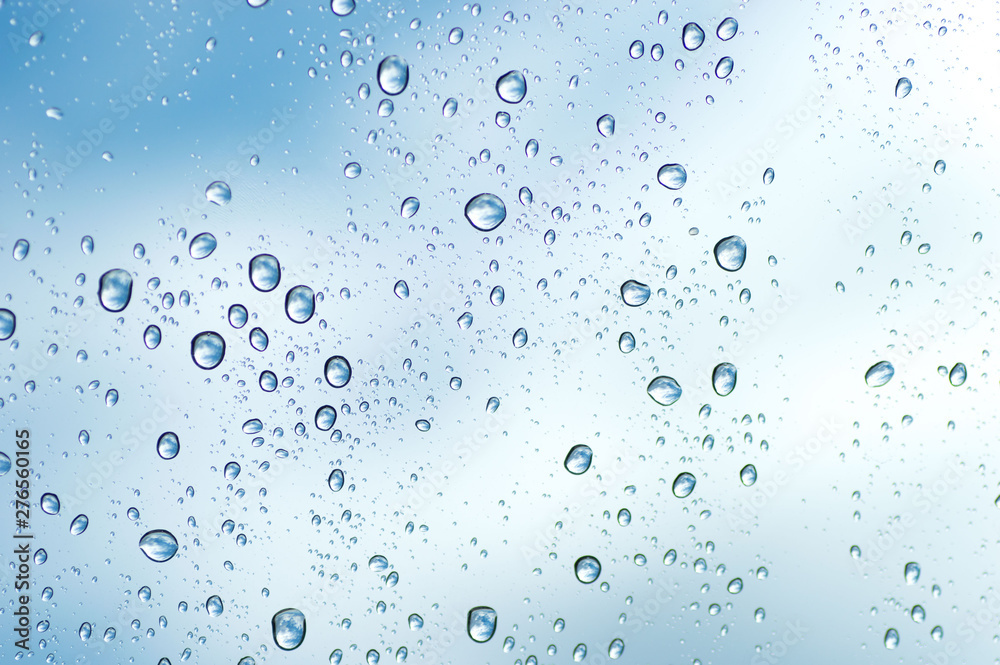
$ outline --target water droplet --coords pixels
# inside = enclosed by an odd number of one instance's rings
[[[258,291],[265,292],[269,292],[275,289],[280,281],[281,274],[280,265],[278,259],[272,255],[268,254],[259,254],[251,259],[249,267],[249,276],[251,283]]]
[[[732,363],[721,363],[713,369],[712,380],[713,388],[718,395],[724,397],[732,393],[735,387],[737,378],[737,369]]]
[[[405,299],[409,297],[409,289],[407,283],[402,280],[398,280],[394,286],[393,291],[396,296],[400,299]]]
[[[302,645],[306,632],[306,620],[304,614],[296,608],[286,608],[276,613],[272,618],[272,633],[275,644],[281,649],[286,651],[293,650]]]
[[[78,632],[79,636],[82,641],[88,641],[92,635],[92,626],[89,622],[85,622],[81,624]]]
[[[586,658],[587,650],[586,646],[582,643],[577,645],[574,649],[573,654],[573,658],[574,662],[582,662]]]
[[[337,418],[337,412],[335,408],[329,405],[325,405],[318,408],[314,417],[314,422],[317,428],[321,431],[329,431],[335,423]]]
[[[574,571],[577,578],[581,583],[590,584],[597,580],[601,572],[601,565],[597,558],[588,555],[579,558],[574,565]]]
[[[629,525],[631,520],[631,515],[628,510],[623,508],[619,512],[617,518],[619,525],[624,527]]]
[[[769,167],[764,170],[762,179],[764,185],[769,185],[773,182],[774,178],[774,172],[773,168]]]
[[[388,562],[386,557],[382,555],[375,555],[369,559],[369,569],[374,572],[384,572],[388,567]]]
[[[176,433],[167,431],[158,438],[156,449],[158,454],[162,459],[167,460],[175,458],[179,453],[180,444],[179,443],[179,438]]]
[[[329,358],[326,362],[324,371],[327,382],[334,388],[342,388],[348,384],[352,375],[352,369],[350,364],[346,358],[338,355]]]
[[[239,475],[241,471],[241,467],[238,463],[234,462],[230,462],[225,465],[224,470],[224,476],[226,480],[232,481],[236,479]]]
[[[500,398],[492,396],[488,399],[486,409],[487,413],[496,413],[500,405]]]
[[[941,626],[936,626],[932,629],[931,634],[932,638],[936,641],[941,641],[943,637],[943,630]]]
[[[762,608],[757,608],[754,613],[755,622],[760,623],[765,619],[765,610]]]
[[[228,311],[228,318],[231,326],[236,329],[240,329],[248,322],[248,311],[242,304],[233,304]]]
[[[743,581],[739,578],[735,578],[730,581],[727,587],[727,591],[731,594],[736,594],[740,593],[743,587]]]
[[[647,392],[654,401],[663,406],[669,406],[675,403],[680,399],[682,392],[681,387],[673,377],[663,376],[658,376],[651,381],[647,388]]]
[[[208,232],[199,234],[193,238],[189,246],[189,252],[192,258],[199,260],[207,257],[217,248],[217,241],[214,235]]]
[[[40,504],[42,511],[50,515],[58,515],[60,508],[60,501],[57,495],[50,493],[45,493],[41,497]]]
[[[730,75],[734,67],[734,62],[732,58],[727,55],[719,60],[715,70],[716,77],[723,80]]]
[[[630,46],[629,50],[629,54],[632,59],[638,59],[642,57],[644,53],[644,43],[640,40],[634,40]]]
[[[226,346],[224,340],[217,332],[205,331],[197,335],[192,339],[191,350],[192,359],[198,367],[208,370],[213,369],[219,365],[224,359]]]
[[[99,299],[103,308],[110,312],[121,312],[128,306],[131,297],[133,281],[131,275],[124,269],[113,269],[104,273],[99,280]]]
[[[340,469],[334,469],[330,474],[328,478],[328,485],[332,491],[336,492],[341,490],[345,483],[345,473]]]
[[[48,109],[47,108],[46,113],[47,117],[58,120],[60,120],[64,117],[64,113],[60,108],[56,107],[52,107]]]
[[[16,317],[14,313],[7,309],[0,309],[0,341],[6,340],[13,336],[16,329]]]
[[[356,4],[356,0],[331,0],[330,6],[333,13],[342,17],[350,15],[355,10]]]
[[[610,659],[616,659],[620,658],[624,650],[624,642],[619,638],[615,638],[610,644],[608,650],[608,655]]]
[[[886,385],[892,378],[894,374],[894,367],[889,361],[880,361],[869,368],[865,375],[865,380],[868,386],[875,388]]]
[[[517,330],[514,334],[512,340],[513,346],[516,348],[521,348],[525,346],[528,340],[528,337],[526,329],[522,327]]]
[[[0,452],[0,476],[2,476],[9,472],[11,468],[11,461],[9,457],[6,453]]]
[[[468,221],[477,229],[484,232],[489,232],[497,228],[506,219],[506,209],[504,203],[498,196],[490,193],[481,193],[469,200],[465,207],[465,215]]]
[[[740,472],[740,478],[742,483],[746,486],[751,486],[757,481],[757,472],[755,466],[752,464],[748,464],[742,468]]]
[[[409,75],[409,69],[406,60],[396,55],[391,55],[383,59],[378,66],[377,75],[378,84],[384,93],[391,96],[397,95],[403,92],[407,86]]]
[[[580,475],[586,472],[590,467],[593,456],[593,452],[591,448],[584,444],[577,444],[570,449],[564,461],[564,466],[572,475]]]
[[[650,287],[645,284],[632,280],[628,280],[621,285],[620,289],[621,295],[625,304],[631,307],[638,307],[646,303],[651,293]]]
[[[16,261],[20,261],[27,257],[30,247],[28,241],[24,239],[20,239],[15,242],[12,253],[13,259]]]
[[[208,201],[217,205],[227,205],[231,200],[232,195],[230,187],[227,183],[220,181],[214,181],[206,189],[205,194]]]
[[[719,241],[714,248],[714,253],[716,261],[720,268],[729,272],[734,272],[742,268],[746,258],[746,243],[740,236],[729,236]]]
[[[448,38],[449,43],[455,45],[460,43],[464,37],[464,33],[462,29],[458,27],[454,27],[449,33]]]
[[[505,102],[512,104],[520,103],[526,95],[527,85],[525,78],[519,71],[511,70],[499,77],[496,83],[496,90],[500,98]]]
[[[901,77],[897,82],[895,88],[895,96],[900,99],[904,98],[909,95],[912,89],[912,82],[906,77]]]
[[[28,42],[31,47],[37,47],[43,42],[44,38],[44,33],[40,30],[39,30],[32,33],[28,38]]]
[[[286,295],[285,302],[285,308],[286,314],[291,321],[295,323],[302,324],[308,322],[313,316],[315,309],[315,295],[313,289],[304,285],[299,285],[290,289]]]
[[[895,628],[891,628],[887,630],[884,639],[884,645],[886,649],[893,649],[897,648],[899,641],[899,637],[898,633]]]
[[[738,30],[738,23],[736,19],[731,17],[726,17],[719,25],[716,32],[719,39],[723,41],[727,41],[733,38],[736,34]]]
[[[696,482],[694,475],[688,472],[681,472],[675,479],[672,486],[673,494],[678,498],[685,498],[691,494],[695,488]]]
[[[418,211],[420,204],[419,200],[415,197],[408,197],[401,203],[401,217],[406,218],[413,217]]]
[[[914,585],[918,581],[921,571],[919,565],[915,562],[908,562],[904,568],[904,578],[907,585]]]
[[[143,340],[146,347],[151,350],[157,348],[161,341],[161,330],[155,325],[150,325],[144,330]]]
[[[465,312],[458,318],[457,323],[460,328],[461,329],[465,330],[470,328],[473,322],[473,317],[471,313]]]
[[[467,619],[467,633],[472,640],[478,643],[484,643],[490,640],[495,633],[497,620],[497,614],[495,610],[489,607],[483,606],[473,608],[469,611]]]
[[[212,617],[219,617],[223,612],[224,608],[222,600],[218,595],[213,595],[208,598],[205,605],[207,613]]]
[[[613,116],[609,114],[605,114],[600,117],[597,122],[597,127],[600,134],[606,138],[610,138],[614,135],[615,129],[615,120]]]
[[[179,547],[176,539],[170,531],[162,530],[152,530],[143,535],[139,542],[139,549],[151,560],[158,563],[162,563],[171,559],[176,553]]]
[[[943,175],[946,169],[946,162],[943,160],[937,160],[934,165],[933,170],[936,175]]]
[[[703,43],[705,39],[705,31],[697,24],[692,22],[685,25],[682,31],[682,43],[685,49],[689,51],[697,50]]]
[[[415,421],[415,426],[419,431],[424,432],[430,431],[431,425],[429,421],[425,419],[419,419]]]
[[[950,371],[949,376],[949,380],[952,386],[957,387],[962,385],[966,381],[967,375],[967,370],[965,365],[961,362],[954,365]]]
[[[353,179],[358,178],[360,174],[362,169],[360,165],[356,162],[349,162],[345,167],[344,172],[345,176],[349,179]]]
[[[657,173],[657,179],[661,185],[671,190],[679,190],[686,184],[687,176],[686,170],[682,165],[673,163],[661,166]]]
[[[918,604],[913,607],[910,614],[913,621],[917,623],[921,623],[925,620],[926,616],[926,612],[922,606]]]
[[[619,339],[619,348],[622,353],[629,353],[635,349],[636,343],[634,336],[631,332],[626,331],[622,333]]]

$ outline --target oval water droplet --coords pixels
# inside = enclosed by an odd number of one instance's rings
[[[738,30],[738,23],[736,19],[731,17],[726,17],[719,25],[716,32],[719,39],[723,41],[727,41],[733,38],[736,34]]]
[[[304,640],[306,632],[306,618],[300,610],[293,608],[286,608],[276,613],[272,618],[272,634],[274,642],[281,650],[288,651],[298,648]]]
[[[402,201],[400,215],[404,218],[410,218],[414,216],[419,209],[420,203],[416,197],[408,197]]]
[[[378,66],[377,75],[377,79],[379,86],[385,94],[392,96],[398,95],[404,91],[408,84],[409,70],[406,60],[394,54],[383,59]]]
[[[514,348],[521,348],[525,346],[528,340],[527,330],[523,327],[516,330],[513,336],[512,341]]]
[[[686,169],[680,164],[673,163],[671,164],[666,164],[660,167],[657,173],[657,179],[660,184],[670,190],[679,190],[686,184],[687,176]]]
[[[329,431],[335,424],[337,417],[337,411],[333,406],[325,405],[318,408],[314,417],[314,422],[317,428],[321,431]]]
[[[949,381],[953,387],[957,387],[963,385],[967,377],[967,367],[961,362],[954,365],[950,371],[949,376]]]
[[[124,269],[113,269],[104,273],[99,280],[99,297],[102,307],[110,312],[122,312],[131,300],[133,282],[131,275]]]
[[[893,649],[897,648],[899,641],[899,635],[895,628],[891,628],[887,630],[884,639],[884,645],[886,649]]]
[[[615,129],[615,120],[613,116],[609,114],[605,114],[600,117],[597,122],[597,127],[600,134],[606,138],[610,138],[614,135]]]
[[[331,11],[338,16],[342,17],[350,15],[355,10],[356,4],[356,0],[331,0],[330,7],[331,5]]]
[[[682,43],[684,48],[689,51],[697,50],[703,43],[705,39],[705,31],[696,23],[691,22],[686,24],[683,28],[682,33]]]
[[[564,466],[572,475],[580,475],[586,472],[590,467],[593,456],[593,452],[591,448],[584,444],[577,444],[570,449],[564,461]]]
[[[248,322],[248,311],[242,304],[233,304],[228,311],[228,318],[231,326],[236,329],[242,328]]]
[[[295,323],[302,324],[308,322],[313,316],[315,309],[315,294],[312,288],[304,285],[298,285],[289,290],[285,299],[285,308],[286,314],[291,321]]]
[[[224,470],[224,475],[225,479],[231,481],[236,479],[239,475],[241,471],[241,467],[238,463],[234,462],[230,462],[225,465]]]
[[[732,363],[721,363],[713,369],[712,380],[713,388],[718,395],[724,397],[732,393],[735,387],[737,379],[737,369]]]
[[[171,559],[176,553],[179,547],[176,539],[170,531],[162,530],[152,530],[143,535],[139,542],[139,549],[151,560],[158,563],[162,563]]]
[[[716,261],[720,268],[729,272],[734,272],[739,270],[744,264],[746,257],[746,243],[740,236],[729,236],[719,241],[714,248],[714,253]]]
[[[490,296],[490,302],[495,306],[499,306],[503,304],[505,296],[504,290],[502,286],[497,286],[492,289]]]
[[[7,309],[0,309],[0,341],[6,340],[13,336],[16,329],[16,317],[14,313]]]
[[[216,368],[223,361],[226,347],[224,339],[217,333],[212,331],[205,331],[197,335],[192,339],[191,350],[192,359],[198,367],[208,370]]]
[[[654,401],[663,406],[670,406],[675,403],[680,399],[682,392],[681,387],[673,377],[663,376],[658,376],[651,381],[647,388],[647,392]]]
[[[626,331],[621,334],[619,340],[619,348],[622,353],[630,353],[635,349],[636,343],[634,336],[631,332]]]
[[[648,285],[632,280],[628,280],[621,285],[620,290],[622,298],[626,305],[633,307],[638,307],[646,303],[650,296],[651,290]]]
[[[619,638],[614,638],[610,644],[608,650],[608,655],[610,659],[616,659],[620,658],[624,650],[624,642]]]
[[[60,510],[60,501],[57,495],[50,493],[44,493],[40,499],[40,506],[43,512],[50,515],[57,515]]]
[[[775,174],[773,168],[769,167],[765,169],[763,174],[762,179],[764,185],[769,185],[773,182]]]
[[[249,267],[249,276],[251,283],[256,290],[263,292],[269,292],[275,289],[279,285],[281,273],[280,266],[278,259],[272,255],[268,254],[259,254],[251,259]]]
[[[457,323],[460,329],[466,330],[471,327],[474,319],[472,314],[468,312],[465,312],[458,318]]]
[[[734,67],[734,62],[732,58],[727,55],[719,60],[715,70],[716,77],[723,80],[730,75]]]
[[[601,572],[601,565],[598,559],[592,556],[587,555],[579,558],[574,565],[574,571],[576,576],[579,581],[585,584],[590,584],[597,580]]]
[[[499,77],[496,83],[496,90],[499,97],[505,102],[512,104],[516,104],[522,101],[526,95],[527,85],[525,78],[519,71],[511,70]]]
[[[24,239],[20,239],[15,242],[12,253],[12,256],[15,261],[22,261],[29,254],[30,245],[28,241]]]
[[[407,283],[402,280],[398,280],[394,286],[393,291],[396,296],[400,299],[405,299],[409,297],[409,289]]]
[[[865,381],[868,386],[875,388],[884,386],[891,380],[894,374],[894,367],[889,361],[880,361],[869,368],[865,375]]]
[[[340,469],[334,469],[330,474],[328,478],[328,485],[332,491],[336,492],[341,490],[345,483],[345,473]]]
[[[468,221],[477,229],[484,232],[489,232],[497,228],[506,219],[506,208],[502,200],[496,195],[489,193],[481,193],[469,200],[465,207],[464,213]]]
[[[748,464],[742,468],[740,472],[740,478],[742,483],[746,486],[751,486],[757,481],[757,472],[755,466],[752,464]]]
[[[227,205],[231,200],[232,195],[231,190],[228,184],[222,181],[214,181],[206,189],[205,194],[208,201],[217,205]]]
[[[161,330],[155,325],[150,325],[144,330],[143,340],[146,347],[151,350],[157,348],[161,341]]]
[[[695,488],[696,482],[694,475],[688,472],[681,472],[675,479],[672,485],[672,491],[676,498],[685,498],[691,494]]]
[[[900,99],[904,98],[909,95],[912,89],[912,82],[906,77],[902,77],[898,79],[895,88],[895,96]]]
[[[644,43],[640,40],[634,40],[630,46],[629,50],[629,54],[632,59],[638,59],[642,57],[644,53]]]
[[[340,355],[331,357],[326,361],[324,370],[325,378],[330,385],[335,388],[342,388],[348,384],[352,375],[352,369],[350,364],[346,358]]]
[[[908,562],[904,568],[904,580],[907,585],[914,585],[919,579],[921,571],[919,565],[915,562]]]
[[[480,606],[474,608],[469,611],[467,619],[467,633],[472,640],[478,643],[484,643],[490,640],[496,631],[497,615],[496,611],[492,608],[484,606]]]
[[[384,572],[388,567],[388,562],[386,557],[382,555],[375,555],[369,559],[369,569],[374,572]]]
[[[937,160],[934,165],[933,170],[936,175],[943,175],[946,169],[946,162],[943,160]]]
[[[180,444],[179,443],[179,438],[176,433],[168,431],[162,434],[158,439],[156,447],[157,454],[164,460],[169,460],[175,458],[179,453]]]
[[[193,238],[189,246],[189,253],[191,257],[197,260],[204,259],[213,253],[217,246],[217,241],[214,235],[206,232],[198,235]]]
[[[223,612],[224,608],[222,599],[217,595],[213,595],[208,598],[205,605],[207,613],[212,617],[219,617]]]

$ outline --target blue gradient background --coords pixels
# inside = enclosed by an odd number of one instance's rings
[[[604,5],[521,2],[500,6],[437,2],[360,3],[353,15],[337,18],[323,2],[95,3],[6,1],[0,64],[0,299],[18,316],[15,336],[1,345],[0,450],[13,457],[15,429],[33,432],[33,541],[49,555],[33,572],[33,612],[32,657],[67,663],[192,661],[324,662],[336,648],[353,665],[374,649],[388,663],[405,646],[409,663],[567,663],[579,642],[589,648],[585,663],[607,663],[610,641],[624,639],[623,663],[998,662],[996,402],[996,126],[997,11],[995,6],[779,2]],[[378,116],[377,62],[393,53],[410,62],[410,82],[388,119]],[[506,202],[508,219],[495,233],[480,234],[462,217],[465,201],[484,190]],[[133,273],[132,303],[120,315],[103,311],[96,298],[98,277],[114,267]],[[309,625],[301,648],[280,653],[271,638],[270,618],[286,606],[302,609]],[[204,329],[220,332],[228,344],[224,363],[208,373],[190,361],[190,339]],[[10,553],[3,547],[0,661],[15,658]],[[312,321],[296,326],[283,315],[284,294],[299,283],[323,296]],[[142,533],[160,527],[175,533],[182,548],[173,560],[155,565],[136,546]],[[282,261],[282,285],[265,295],[248,284],[247,263],[262,251]],[[748,262],[737,274],[720,271],[711,254],[715,242],[734,233],[748,241]],[[498,610],[497,633],[486,645],[465,635],[465,615],[478,604]],[[498,100],[493,85],[510,68],[526,72],[528,97],[516,107]],[[651,378],[674,376],[685,390],[678,404],[661,408],[644,394]],[[739,367],[738,388],[726,399],[712,393],[710,371],[723,360]],[[330,355],[350,358],[354,379],[336,391],[321,376]],[[689,182],[677,193],[659,187],[655,170],[669,161],[686,165]],[[618,289],[629,278],[650,284],[654,296],[641,308],[626,308]],[[592,469],[577,478],[561,465],[577,442],[595,449]],[[576,582],[572,562],[588,553],[603,562],[597,585]],[[887,387],[866,388],[864,370],[886,358],[897,370]],[[195,262],[186,247],[201,232],[213,232],[220,245],[209,258]],[[157,458],[155,440],[167,429],[179,434],[182,452],[172,461]],[[312,414],[324,403],[338,408],[337,435],[317,431]],[[208,203],[203,191],[214,179],[229,182],[234,198],[225,208]],[[679,40],[688,20],[706,28],[706,45],[689,54]],[[683,501],[669,490],[680,471],[695,473],[698,487]],[[257,379],[266,368],[294,384],[264,394]],[[955,388],[936,369],[965,362],[969,380]],[[238,301],[252,313],[242,330],[230,328],[225,312]],[[739,35],[721,43],[714,29],[726,15],[739,19]],[[56,492],[63,507],[55,517],[36,509],[41,492]],[[386,556],[399,584],[367,568],[376,553]],[[164,342],[152,352],[141,343],[144,328],[159,325]],[[247,341],[255,325],[268,331],[270,346],[260,354]],[[613,138],[599,136],[595,120],[607,112],[617,119]],[[337,494],[325,485],[331,469],[344,468],[348,484]],[[260,448],[240,428],[252,417],[264,422]],[[86,533],[70,537],[68,524],[81,512],[91,519]],[[217,593],[226,605],[221,617],[208,617],[204,601]],[[399,205],[410,195],[421,200],[416,216],[402,220]],[[727,81],[712,74],[724,54],[737,63]],[[917,584],[906,586],[902,569],[911,560],[923,568]],[[738,470],[755,463],[758,483],[744,488]],[[13,534],[12,500],[0,517],[0,533]],[[638,348],[623,356],[616,341],[628,329]],[[905,100],[892,95],[903,74],[915,87]],[[515,350],[510,336],[523,325],[530,342]],[[32,246],[23,262],[11,256],[21,237]],[[901,634],[897,650],[882,646],[889,627]],[[231,483],[221,471],[232,460],[243,470]],[[507,292],[501,308],[488,301],[496,284]],[[409,284],[408,300],[392,295],[399,278]],[[643,59],[628,57],[634,39],[645,43]],[[450,119],[440,111],[451,96],[460,110]],[[464,310],[475,316],[468,331],[455,324]],[[348,162],[362,164],[360,178],[344,177]],[[927,610],[922,624],[908,616],[915,603]],[[85,234],[96,241],[92,256],[79,250]],[[86,643],[76,633],[86,620],[95,632]],[[523,150],[531,137],[541,145],[533,160]],[[530,187],[534,203],[518,203],[519,188]],[[412,612],[426,621],[416,632],[406,626]],[[633,514],[627,528],[615,520],[621,507]],[[465,30],[461,44],[447,43],[453,27]],[[500,110],[512,114],[507,129],[493,121]],[[164,307],[164,292],[191,302]],[[13,494],[13,472],[0,485]]]

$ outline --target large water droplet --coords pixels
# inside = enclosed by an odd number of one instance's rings
[[[275,644],[281,649],[286,651],[293,650],[302,645],[306,632],[306,620],[304,615],[299,609],[287,608],[276,613],[272,618],[272,633]]]
[[[502,286],[497,286],[492,289],[490,296],[490,300],[491,304],[495,306],[499,306],[503,304],[505,296],[505,292]]]
[[[226,346],[224,340],[217,332],[205,331],[197,335],[192,339],[191,350],[192,359],[198,367],[208,370],[213,369],[219,365],[224,359]]]
[[[685,498],[691,494],[695,488],[696,482],[694,475],[688,472],[681,472],[675,479],[672,486],[672,493],[678,498]]]
[[[0,309],[0,341],[6,340],[13,336],[16,329],[16,317],[14,313],[7,309]]]
[[[904,578],[907,585],[914,585],[919,579],[921,571],[919,565],[915,562],[908,562],[904,568]]]
[[[601,565],[598,559],[592,556],[587,555],[579,558],[574,565],[574,571],[577,578],[581,583],[590,584],[597,580],[601,571]]]
[[[334,14],[341,17],[350,15],[355,10],[356,4],[356,0],[331,0],[330,6]]]
[[[497,228],[506,219],[506,209],[502,200],[496,195],[489,193],[481,193],[469,200],[465,207],[465,215],[468,221],[477,229],[484,232],[488,232]]]
[[[696,23],[691,22],[686,24],[683,28],[682,33],[682,43],[685,49],[689,51],[697,50],[703,43],[705,39],[705,31]]]
[[[393,291],[396,296],[400,299],[405,299],[409,297],[409,289],[407,283],[402,280],[398,280],[394,286]]]
[[[473,608],[469,611],[467,619],[467,633],[472,640],[479,643],[484,643],[490,640],[495,633],[497,620],[497,614],[495,610],[489,607],[483,606]]]
[[[238,329],[242,328],[248,322],[248,311],[242,304],[233,304],[228,311],[228,318],[230,323],[233,328]]]
[[[213,595],[208,598],[205,605],[207,613],[212,617],[219,617],[223,612],[224,608],[222,599],[217,595]]]
[[[265,292],[269,292],[276,288],[280,280],[280,264],[275,256],[268,254],[259,254],[251,259],[249,267],[249,275],[251,283],[258,291]]]
[[[59,513],[60,507],[60,501],[57,495],[50,493],[45,493],[41,496],[40,503],[42,511],[50,515],[55,515]]]
[[[746,257],[746,243],[740,236],[729,236],[719,241],[714,248],[714,253],[717,264],[724,270],[731,272],[738,271],[744,264]]]
[[[638,307],[646,303],[651,293],[650,286],[633,280],[628,280],[621,285],[620,290],[622,298],[626,305],[633,307]]]
[[[144,332],[143,340],[146,347],[151,350],[157,348],[161,341],[161,332],[158,326],[154,325],[149,325]]]
[[[742,468],[740,472],[740,478],[742,483],[746,486],[751,486],[757,481],[757,472],[755,466],[752,464],[748,464]]]
[[[884,639],[884,645],[886,649],[893,649],[897,648],[899,641],[899,635],[896,629],[891,628],[887,630]]]
[[[133,281],[131,275],[124,269],[113,269],[104,273],[99,280],[99,297],[102,307],[110,312],[121,312],[128,306],[131,297]]]
[[[894,367],[889,361],[880,361],[869,368],[865,375],[865,380],[868,386],[875,388],[886,385],[892,378],[894,374]]]
[[[335,424],[337,417],[337,411],[332,405],[325,405],[318,408],[314,417],[314,422],[317,428],[321,431],[329,431]]]
[[[661,185],[671,190],[679,190],[686,184],[687,176],[686,168],[679,164],[674,163],[670,164],[666,164],[660,167],[657,173],[657,179]]]
[[[624,642],[619,638],[614,638],[610,644],[608,650],[608,655],[610,659],[616,659],[620,658],[624,650]]]
[[[378,66],[377,75],[378,84],[384,93],[391,96],[397,95],[403,92],[407,86],[409,75],[408,65],[406,60],[396,55],[391,55],[383,59]]]
[[[584,444],[577,444],[570,449],[564,461],[564,466],[571,474],[578,475],[585,473],[590,467],[592,461],[593,453],[592,449],[588,446]]]
[[[727,41],[733,38],[736,34],[738,30],[738,23],[736,19],[731,17],[726,17],[719,25],[716,32],[719,39],[723,41]]]
[[[900,99],[904,98],[909,95],[912,89],[912,82],[906,77],[899,78],[895,87],[895,96]]]
[[[737,379],[737,369],[732,363],[721,363],[713,369],[712,380],[713,388],[718,395],[725,397],[732,393],[735,387]]]
[[[158,439],[156,447],[157,453],[162,459],[167,460],[175,458],[179,453],[180,444],[179,439],[176,433],[168,431],[162,434]]]
[[[605,114],[600,117],[597,122],[597,127],[600,134],[606,138],[610,138],[614,135],[615,129],[615,120],[613,116],[609,114]]]
[[[644,43],[640,40],[634,40],[630,46],[629,50],[629,54],[632,59],[636,59],[641,58],[644,53]]]
[[[464,312],[457,320],[457,323],[461,330],[465,330],[469,329],[472,325],[474,319],[472,314],[468,312]]]
[[[952,368],[949,374],[949,380],[952,386],[957,387],[963,385],[967,377],[967,369],[964,363],[957,363]]]
[[[15,261],[21,261],[26,258],[29,252],[30,246],[29,242],[24,239],[20,239],[15,242],[12,253],[12,256]]]
[[[225,479],[231,481],[236,479],[239,475],[241,471],[241,466],[236,462],[231,461],[225,465],[224,470],[224,475]]]
[[[522,327],[517,330],[514,334],[512,340],[513,346],[516,348],[521,348],[525,346],[528,340],[528,337],[526,329]]]
[[[205,194],[208,201],[217,205],[227,205],[231,200],[232,195],[230,187],[227,183],[220,181],[214,181],[206,189]]]
[[[734,67],[734,62],[732,58],[727,55],[719,60],[715,70],[716,78],[723,79],[728,78]]]
[[[189,246],[189,253],[191,257],[197,260],[203,259],[209,256],[217,247],[217,241],[214,235],[206,232],[198,235],[193,238]]]
[[[176,553],[179,547],[176,539],[170,531],[162,530],[152,530],[143,535],[139,542],[139,548],[150,560],[160,563],[170,560]]]
[[[290,289],[286,295],[285,304],[285,310],[288,317],[292,322],[302,324],[310,320],[314,313],[315,309],[315,295],[313,289],[304,285],[299,285]]]
[[[342,388],[348,384],[352,375],[352,369],[350,364],[346,358],[340,355],[331,357],[326,361],[324,372],[327,381],[333,388]]]
[[[666,376],[658,376],[651,381],[647,388],[647,392],[654,401],[663,406],[670,406],[679,400],[683,390],[674,378]]]
[[[496,83],[496,90],[500,98],[504,101],[511,104],[516,104],[522,101],[526,94],[527,84],[525,79],[521,72],[515,70],[511,70],[499,77]]]
[[[336,492],[341,490],[345,483],[345,473],[340,469],[334,469],[330,474],[328,478],[328,485],[332,491]]]
[[[419,209],[420,203],[416,197],[409,197],[402,201],[400,215],[404,218],[409,218],[414,216]]]
[[[934,165],[933,170],[936,175],[943,175],[946,169],[946,162],[943,160],[937,160]]]
[[[626,331],[621,334],[619,340],[619,348],[621,352],[626,354],[631,352],[635,349],[636,343],[634,335],[630,332]]]

